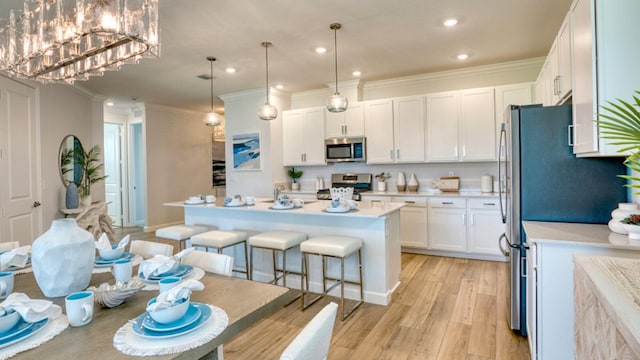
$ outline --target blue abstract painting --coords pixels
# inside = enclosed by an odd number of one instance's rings
[[[260,147],[260,132],[254,133],[233,135],[233,166],[234,170],[261,170]]]

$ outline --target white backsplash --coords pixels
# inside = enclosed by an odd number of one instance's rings
[[[492,175],[497,181],[497,168],[495,162],[480,162],[478,163],[439,163],[417,164],[403,164],[373,165],[353,163],[338,163],[325,166],[298,167],[305,172],[298,181],[301,186],[301,190],[308,190],[315,191],[316,181],[316,176],[323,176],[326,187],[330,186],[332,173],[370,173],[374,175],[384,172],[390,173],[391,177],[388,181],[387,190],[396,191],[396,181],[398,172],[404,172],[407,180],[414,172],[420,185],[419,191],[429,191],[433,180],[438,179],[443,176],[459,176],[461,180],[460,187],[461,191],[480,191],[480,177],[485,174]],[[374,191],[376,187],[376,181],[374,177]],[[286,188],[291,188],[288,183]]]

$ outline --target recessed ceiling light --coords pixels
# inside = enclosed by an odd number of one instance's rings
[[[458,20],[454,18],[451,18],[444,20],[443,25],[447,27],[452,27],[458,24]]]
[[[106,105],[111,107],[115,105],[116,104],[112,101],[108,101],[107,100]]]
[[[278,89],[282,89],[285,87],[281,84],[277,84],[276,87]]]
[[[236,69],[234,68],[228,67],[230,68],[226,68],[226,72],[229,73],[235,73],[236,71]]]
[[[360,71],[354,71],[353,70],[352,75],[357,77],[362,75],[362,72]]]
[[[323,47],[317,47],[315,50],[315,52],[319,54],[323,54],[326,53],[327,49]]]
[[[457,55],[457,59],[460,60],[464,60],[468,59],[469,55],[464,53]]]

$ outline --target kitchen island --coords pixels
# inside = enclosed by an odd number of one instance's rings
[[[280,230],[298,231],[306,233],[310,237],[322,235],[338,235],[360,237],[363,241],[362,257],[363,264],[364,300],[369,303],[387,305],[391,302],[392,294],[399,284],[400,264],[400,209],[404,203],[361,201],[358,209],[345,213],[328,213],[323,210],[329,207],[330,201],[318,201],[308,202],[302,207],[289,210],[271,210],[272,203],[271,199],[257,199],[255,206],[225,207],[220,200],[215,204],[187,205],[182,202],[165,203],[166,206],[177,206],[184,207],[185,223],[190,225],[199,224],[216,226],[221,230],[243,230],[253,233]],[[257,248],[254,252],[254,280],[269,281],[273,279],[271,253]],[[321,257],[312,256],[309,263],[310,289],[315,292],[321,292]],[[287,253],[287,270],[300,272],[301,261],[299,249],[294,249]],[[357,280],[357,263],[352,256],[345,263],[345,277],[349,280]],[[331,277],[339,277],[340,265],[338,259],[329,259],[327,275]],[[234,256],[238,267],[243,260],[244,254],[242,248],[238,246],[224,252]],[[345,297],[357,300],[359,294],[356,286],[345,284]],[[289,275],[286,283],[293,288],[299,288],[299,276]],[[339,297],[339,286],[330,293]]]

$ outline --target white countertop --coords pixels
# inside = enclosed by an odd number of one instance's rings
[[[523,226],[529,241],[539,243],[552,243],[577,244],[622,249],[631,249],[636,250],[640,249],[640,242],[630,242],[628,236],[611,232],[606,224],[592,224],[574,223],[552,222],[523,221]]]
[[[368,191],[360,194],[365,198],[368,196],[383,196],[406,197],[497,197],[500,195],[496,192],[488,193],[483,193],[479,191],[466,191],[452,192],[430,191],[412,192],[386,191],[382,192],[378,191]],[[315,190],[286,190],[281,193],[285,194],[316,195],[317,191]]]
[[[164,203],[165,206],[174,206],[188,208],[202,208],[214,210],[226,210],[252,212],[261,212],[280,213],[290,215],[339,216],[348,217],[382,217],[393,212],[398,210],[405,205],[405,203],[395,202],[376,202],[364,201],[358,202],[358,209],[343,213],[328,213],[322,210],[329,208],[330,204],[330,200],[315,200],[309,203],[305,203],[301,208],[295,208],[288,210],[276,210],[270,209],[273,204],[271,199],[261,198],[257,198],[254,206],[246,206],[228,207],[223,205],[223,199],[218,199],[215,204],[187,205],[183,201],[177,202]]]

